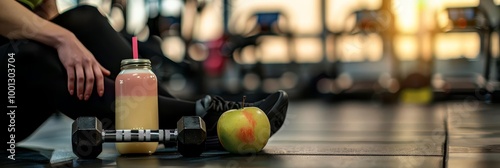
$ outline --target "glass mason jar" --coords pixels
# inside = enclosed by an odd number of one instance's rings
[[[151,69],[151,63],[149,59],[125,59],[121,61],[121,71],[116,78],[115,83],[115,92],[116,96],[115,109],[115,125],[116,129],[132,129],[136,130],[141,129],[150,129],[155,130],[159,129],[158,108],[157,78]],[[155,152],[158,146],[158,142],[120,142],[115,144],[117,151],[121,154],[151,154]]]

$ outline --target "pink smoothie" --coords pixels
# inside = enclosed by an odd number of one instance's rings
[[[126,72],[120,74],[116,79],[117,84],[116,85],[116,96],[157,96],[157,80],[155,75],[150,73],[146,73],[141,70],[126,70]]]
[[[157,80],[155,74],[144,72],[144,70],[124,70],[116,79],[116,114],[115,123],[116,129],[158,129],[158,108],[157,85]],[[151,154],[155,152],[159,142],[136,142],[134,143],[116,143],[117,150],[122,154],[142,153]]]

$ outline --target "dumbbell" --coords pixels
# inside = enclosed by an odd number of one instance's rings
[[[205,147],[206,137],[206,128],[205,123],[200,116],[184,116],[177,123],[177,129],[167,129],[151,130],[147,129],[143,130],[102,130],[102,124],[97,117],[80,117],[75,120],[72,125],[72,147],[74,154],[81,158],[96,158],[102,151],[102,143],[107,142],[176,142],[177,144],[178,152],[185,157],[195,157],[201,155]]]

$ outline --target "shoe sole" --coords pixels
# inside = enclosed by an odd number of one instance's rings
[[[275,104],[267,115],[270,121],[271,127],[271,136],[275,134],[283,125],[286,118],[287,111],[288,105],[288,96],[286,92],[281,90],[277,91],[280,92],[278,99]]]

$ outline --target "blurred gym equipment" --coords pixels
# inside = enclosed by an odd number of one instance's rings
[[[435,100],[457,99],[462,99],[467,96],[473,95],[479,99],[487,102],[491,102],[492,96],[491,94],[497,90],[495,84],[495,77],[492,77],[492,68],[493,56],[491,52],[491,41],[492,33],[498,26],[498,21],[493,20],[492,17],[498,19],[498,9],[490,9],[494,2],[490,0],[480,1],[479,6],[461,7],[450,7],[446,8],[446,12],[448,20],[446,25],[440,28],[445,33],[442,35],[450,34],[450,37],[462,34],[476,34],[479,38],[479,53],[472,53],[472,55],[460,55],[460,57],[446,60],[435,59],[434,73],[432,81],[434,89]],[[458,44],[465,41],[457,41]]]
[[[238,95],[245,93],[251,93],[256,96],[260,95],[263,96],[280,88],[285,89],[293,96],[297,94],[293,93],[298,89],[291,87],[285,87],[287,84],[296,86],[298,82],[296,74],[294,72],[299,68],[293,63],[288,64],[284,63],[262,63],[266,56],[256,50],[261,50],[271,44],[265,43],[265,39],[270,40],[285,40],[288,46],[286,50],[289,58],[292,52],[290,45],[292,45],[291,34],[286,32],[281,32],[278,27],[278,20],[288,18],[280,11],[273,11],[259,12],[257,11],[248,18],[241,19],[248,19],[249,25],[252,30],[246,33],[232,33],[226,30],[223,36],[215,41],[219,43],[216,52],[212,52],[207,58],[215,58],[220,57],[225,60],[223,69],[216,74],[212,73],[208,74],[212,83],[207,90],[221,94],[230,95]],[[280,82],[281,78],[287,78],[286,74],[292,74],[292,79],[288,81]]]
[[[329,93],[337,100],[356,99],[373,100],[385,102],[395,102],[399,88],[399,63],[393,52],[392,46],[392,42],[394,27],[394,17],[390,10],[392,2],[384,0],[378,9],[356,9],[346,20],[353,18],[353,26],[342,31],[338,32],[329,32],[332,36],[334,40],[335,61],[330,66],[325,78],[319,79],[318,84],[318,89],[323,90],[319,92]]]

